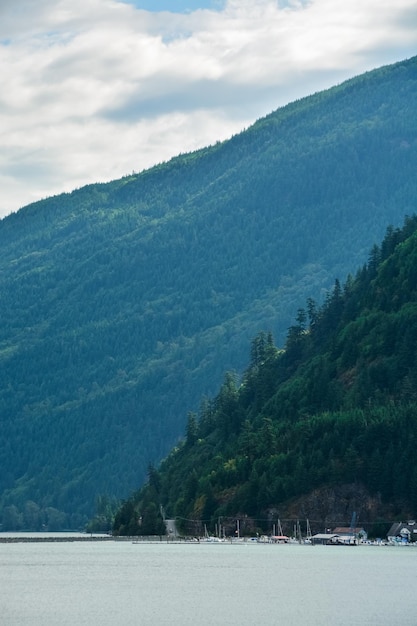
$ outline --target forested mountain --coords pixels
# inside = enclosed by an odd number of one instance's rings
[[[321,308],[311,299],[298,311],[296,324],[289,328],[284,350],[277,350],[270,335],[261,332],[252,342],[250,362],[240,383],[228,374],[215,399],[203,406],[198,417],[190,413],[184,440],[163,462],[159,471],[150,467],[147,485],[125,502],[117,513],[114,529],[117,534],[151,534],[164,532],[160,508],[161,504],[169,517],[175,517],[183,532],[200,533],[205,526],[213,531],[219,519],[234,532],[236,518],[252,531],[268,532],[280,512],[291,510],[296,517],[311,517],[320,529],[337,524],[337,515],[342,515],[347,526],[353,509],[370,528],[382,514],[415,517],[417,510],[417,463],[415,454],[417,438],[417,217],[407,218],[402,230],[389,228],[381,246],[373,247],[368,263],[342,286],[337,280]]]
[[[310,296],[320,303],[337,276],[344,276],[366,261],[369,248],[382,238],[388,223],[396,227],[414,210],[417,193],[417,57],[366,74],[277,110],[234,138],[107,184],[96,184],[28,206],[0,221],[0,413],[2,442],[0,448],[0,504],[2,527],[79,527],[92,513],[96,495],[124,497],[145,480],[149,463],[157,464],[182,436],[188,411],[197,410],[202,397],[214,395],[226,371],[243,371],[249,342],[262,330],[270,330],[280,346],[301,302]]]

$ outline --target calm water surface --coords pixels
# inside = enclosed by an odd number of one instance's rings
[[[167,625],[174,626],[239,625],[350,626],[354,625],[397,626],[417,626],[417,547],[345,547],[245,544],[136,544],[110,541],[103,543],[32,543],[0,544],[0,624],[7,626],[64,626]]]

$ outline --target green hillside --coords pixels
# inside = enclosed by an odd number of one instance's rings
[[[388,223],[396,227],[414,210],[417,193],[417,58],[367,73],[334,88],[283,107],[229,140],[108,184],[96,184],[31,205],[0,221],[0,413],[2,441],[0,448],[0,508],[3,527],[79,527],[91,515],[97,495],[124,497],[145,480],[149,463],[157,464],[182,437],[188,410],[197,410],[202,397],[215,395],[226,371],[242,371],[246,364],[248,343],[263,329],[271,330],[279,346],[299,306],[309,295],[320,303],[337,276],[343,276],[365,262],[371,245],[382,238]]]
[[[417,217],[407,219],[403,229],[389,229],[381,247],[374,247],[368,262],[353,280],[350,276],[342,288],[338,280],[321,308],[309,298],[306,309],[298,310],[297,323],[289,329],[284,350],[276,350],[269,335],[261,334],[252,342],[250,363],[239,385],[229,374],[213,401],[203,406],[199,416],[189,414],[185,439],[163,462],[159,471],[150,467],[147,485],[125,502],[117,514],[114,529],[117,534],[150,534],[163,532],[160,504],[184,532],[201,533],[204,525],[213,531],[220,518],[226,526],[240,518],[247,529],[267,532],[280,513],[291,511],[296,518],[311,517],[321,530],[343,514],[346,526],[353,511],[371,528],[382,514],[415,517],[417,510],[417,466],[415,454],[417,434]],[[340,502],[325,501],[343,493],[345,508],[340,509]]]

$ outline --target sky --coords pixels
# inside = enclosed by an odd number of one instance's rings
[[[225,140],[282,105],[334,85],[363,72],[417,55],[417,0],[43,0],[0,0],[0,73],[3,83],[0,92],[0,218],[33,201],[96,182],[104,182],[151,167],[176,155]]]

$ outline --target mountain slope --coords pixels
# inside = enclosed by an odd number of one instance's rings
[[[322,308],[316,308],[310,299],[308,310],[300,309],[297,324],[289,329],[285,351],[277,351],[269,337],[261,334],[252,344],[251,362],[239,386],[228,376],[210,407],[205,407],[198,420],[190,414],[184,442],[171,453],[157,471],[150,469],[148,484],[126,502],[117,513],[114,528],[117,534],[148,534],[161,532],[160,504],[169,517],[176,517],[184,532],[200,533],[205,525],[213,530],[220,517],[224,526],[233,528],[236,518],[242,519],[251,531],[270,532],[278,513],[313,519],[318,529],[343,521],[346,526],[355,510],[362,524],[373,525],[381,515],[416,516],[417,466],[415,455],[417,428],[417,217],[407,219],[403,230],[389,229],[380,249],[375,247],[368,264],[342,287],[337,282]]]
[[[105,185],[96,184],[31,205],[0,222],[0,315],[0,418],[4,444],[1,448],[0,507],[19,524],[28,525],[27,504],[38,511],[38,524],[45,523],[46,512],[68,526],[78,526],[90,515],[96,494],[124,495],[144,480],[149,462],[159,462],[183,432],[187,411],[197,407],[201,396],[214,394],[226,370],[243,370],[248,342],[262,329],[271,329],[280,344],[299,304],[309,295],[319,300],[338,275],[344,275],[365,261],[371,244],[381,239],[388,223],[396,226],[415,209],[417,154],[417,58],[366,74],[276,111],[233,139]]]

